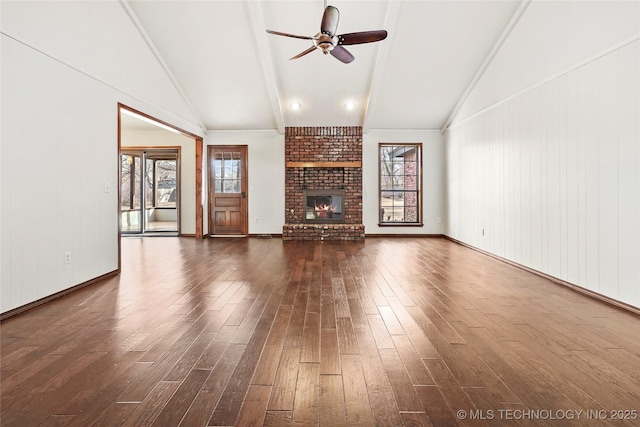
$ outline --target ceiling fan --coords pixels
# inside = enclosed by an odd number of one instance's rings
[[[378,30],[358,32],[336,35],[339,18],[339,10],[333,6],[327,6],[325,1],[325,7],[322,19],[320,32],[311,37],[295,35],[287,33],[270,30],[266,30],[269,34],[309,40],[313,40],[313,46],[295,56],[289,59],[297,59],[317,49],[321,50],[325,55],[330,54],[345,64],[354,61],[354,56],[346,49],[342,46],[375,42],[383,40],[387,37],[387,30]]]

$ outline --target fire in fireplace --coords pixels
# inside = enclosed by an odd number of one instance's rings
[[[304,192],[305,202],[305,223],[339,223],[343,222],[343,203],[344,197],[342,190],[308,190]]]

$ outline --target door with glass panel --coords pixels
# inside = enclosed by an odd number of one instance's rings
[[[248,222],[247,213],[247,146],[209,146],[208,150],[209,176],[209,234],[214,235],[247,235]]]
[[[175,149],[158,149],[136,150],[123,148],[121,159],[121,233],[135,234],[148,233],[171,233],[175,234],[179,232],[179,151]]]

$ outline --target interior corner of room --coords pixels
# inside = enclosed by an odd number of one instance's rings
[[[640,212],[638,126],[639,31],[637,2],[576,1],[436,2],[373,2],[365,8],[352,2],[335,2],[340,14],[338,36],[366,22],[365,30],[386,30],[368,43],[348,47],[355,61],[310,50],[303,57],[288,60],[311,41],[273,35],[264,30],[295,31],[312,34],[324,12],[320,1],[286,6],[285,2],[198,2],[186,9],[177,2],[2,2],[2,185],[1,312],[6,313],[120,270],[120,233],[203,238],[226,235],[286,237],[313,229],[317,238],[345,237],[388,236],[444,236],[632,307],[640,307],[639,236]],[[381,191],[380,144],[421,143],[420,199],[412,203],[396,190]],[[303,134],[287,137],[289,130],[319,130],[329,149],[311,158],[288,159]],[[303,200],[314,183],[335,179],[334,201],[321,212]],[[359,138],[359,159],[333,155],[354,138]],[[289,179],[302,181],[292,202]],[[206,15],[210,23],[185,27],[178,22],[199,22]],[[317,166],[286,166],[291,161]],[[212,46],[208,40],[232,40]]]

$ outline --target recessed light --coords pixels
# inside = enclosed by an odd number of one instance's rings
[[[346,103],[345,106],[347,109],[348,110],[353,110],[355,107],[355,103],[350,101]]]
[[[294,110],[299,110],[301,107],[301,103],[296,101],[292,102],[291,101],[290,107]]]

